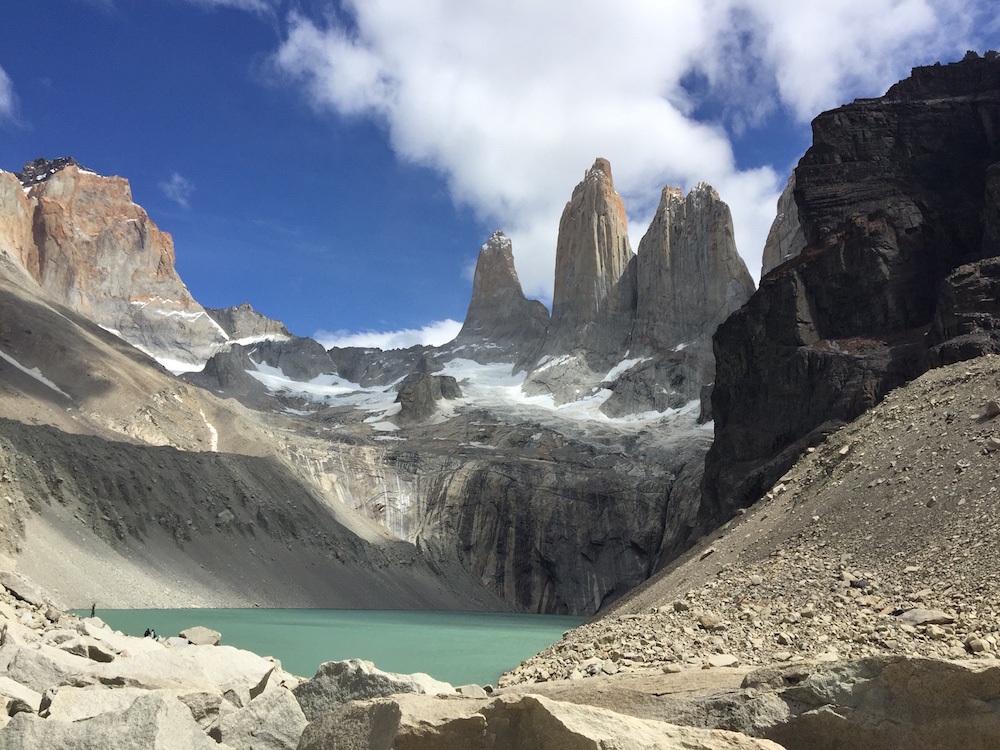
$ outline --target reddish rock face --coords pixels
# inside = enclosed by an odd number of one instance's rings
[[[974,264],[1000,253],[996,237],[995,180],[989,167],[1000,161],[1000,59],[992,58],[919,68],[880,99],[861,100],[818,116],[813,124],[814,143],[796,167],[794,194],[806,245],[800,254],[771,271],[747,305],[720,327],[715,339],[717,370],[713,399],[716,438],[706,463],[704,515],[707,528],[728,516],[735,508],[753,501],[787,470],[807,444],[876,403],[889,390],[923,372],[932,362],[931,346],[949,358],[989,350],[981,336],[1000,338],[1000,325],[987,305],[975,310],[983,296],[976,288],[993,289],[993,268]],[[976,318],[981,344],[948,348],[940,338],[966,329],[970,314]],[[956,269],[970,268],[945,281]]]
[[[156,356],[193,363],[206,358],[228,337],[190,294],[175,272],[173,243],[170,235],[158,229],[143,209],[133,202],[129,183],[121,177],[103,177],[71,163],[32,185],[26,196],[19,185],[14,189],[9,183],[18,181],[11,175],[0,181],[0,229],[8,237],[18,259],[44,290],[55,299],[106,328],[114,330],[130,343]],[[30,240],[25,240],[25,222]]]

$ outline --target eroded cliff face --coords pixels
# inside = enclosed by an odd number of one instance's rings
[[[879,401],[887,391],[923,372],[935,360],[929,349],[948,345],[942,338],[956,335],[955,316],[979,320],[979,344],[949,353],[952,358],[989,350],[998,334],[991,317],[992,264],[982,258],[998,254],[990,228],[994,211],[992,167],[1000,158],[1000,60],[976,58],[950,65],[919,68],[880,99],[861,100],[818,116],[813,124],[814,142],[795,170],[795,197],[807,245],[800,254],[770,272],[748,304],[720,327],[715,339],[717,370],[713,404],[717,436],[706,461],[704,523],[706,529],[755,499],[786,470],[806,446]]]
[[[284,324],[279,321],[267,317],[258,312],[248,303],[244,302],[237,306],[219,309],[205,308],[207,312],[231,339],[238,340],[284,339],[292,337]]]
[[[14,175],[4,174],[0,184],[1,213],[7,226],[2,228],[12,254],[50,296],[154,356],[186,363],[202,362],[228,339],[226,335],[193,298],[174,271],[174,251],[171,237],[154,225],[144,210],[133,202],[129,183],[121,177],[105,177],[81,168],[71,160],[59,160],[44,169],[27,169],[39,163],[28,164],[25,171],[27,194],[18,198],[16,192],[26,192],[13,186]]]

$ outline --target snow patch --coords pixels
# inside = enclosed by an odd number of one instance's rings
[[[202,409],[198,409],[210,433],[210,451],[214,452],[218,452],[219,434],[216,428],[208,419]]]
[[[686,343],[681,343],[675,346],[673,350],[674,352],[678,352],[681,351],[686,348],[689,344],[685,342]]]
[[[37,381],[66,398],[72,400],[71,396],[62,390],[52,381],[43,375],[39,368],[28,368],[4,352],[0,351],[0,357],[24,373],[28,375]]]
[[[611,382],[615,380],[627,371],[631,369],[640,363],[650,361],[652,357],[642,357],[622,360],[604,376],[603,382]]]

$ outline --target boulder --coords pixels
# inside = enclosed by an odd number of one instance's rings
[[[219,645],[221,638],[221,633],[202,626],[197,626],[183,630],[178,635],[195,645],[203,645],[214,646]]]
[[[245,707],[222,716],[214,733],[223,744],[236,750],[295,750],[303,731],[308,723],[294,695],[286,689],[267,690],[255,698]]]
[[[0,583],[18,599],[37,607],[48,606],[49,598],[43,590],[22,575],[11,571],[0,571]]]
[[[152,689],[170,687],[198,688],[221,692],[237,707],[243,707],[263,691],[274,667],[273,663],[255,654],[229,646],[205,646],[189,645],[182,648],[164,648],[158,651],[138,654],[130,658],[119,658],[113,664],[99,665],[83,671],[82,678],[99,682]]]
[[[42,718],[34,714],[18,713],[0,732],[0,750],[83,750],[87,748],[114,748],[118,750],[223,750],[221,746],[208,737],[195,722],[187,708],[171,697],[148,693],[135,699],[129,707],[121,711],[113,710],[88,718],[71,722]]]
[[[312,721],[336,706],[349,701],[369,699],[403,693],[417,693],[430,695],[453,694],[455,690],[450,684],[436,680],[428,675],[421,673],[407,675],[385,672],[376,668],[372,662],[355,659],[322,663],[312,678],[301,683],[292,691],[308,720]]]
[[[509,748],[544,748],[548,750],[600,750],[604,748],[626,748],[633,750],[782,750],[769,740],[755,739],[728,731],[690,728],[628,716],[603,709],[559,702],[538,696],[501,696],[490,701],[407,695],[347,704],[309,725],[303,734],[299,750],[319,750],[332,747],[361,747],[372,750],[417,746],[426,750],[505,750]]]

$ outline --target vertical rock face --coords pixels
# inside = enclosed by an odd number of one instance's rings
[[[511,241],[501,232],[497,230],[481,248],[475,271],[472,296],[463,326],[455,343],[491,349],[497,355],[521,354],[527,349],[535,349],[544,337],[548,323],[548,311],[540,302],[525,298],[514,264]]]
[[[706,527],[728,516],[735,507],[752,502],[784,472],[804,447],[844,420],[852,419],[879,400],[889,390],[924,371],[930,362],[928,347],[947,344],[939,339],[963,331],[972,317],[980,334],[1000,339],[1000,323],[992,315],[995,269],[979,262],[1000,252],[992,237],[995,214],[987,198],[997,186],[991,166],[1000,161],[1000,60],[994,57],[919,68],[880,99],[860,100],[817,117],[813,124],[814,142],[795,170],[797,205],[807,245],[797,257],[770,272],[749,302],[718,329],[715,339],[717,369],[713,400],[716,438],[706,461],[704,512]],[[989,347],[958,348],[953,356],[966,356]],[[940,311],[935,329],[926,334]]]
[[[32,220],[36,201],[28,197],[17,177],[13,173],[0,172],[0,248],[31,272],[37,278],[38,259],[32,232]]]
[[[710,185],[702,183],[693,188],[686,198],[675,188],[665,187],[656,215],[640,243],[636,258],[637,306],[633,343],[653,349],[672,348],[713,334],[718,325],[745,303],[754,290],[754,283],[736,248],[731,214],[729,208]]]
[[[627,234],[627,221],[623,202],[615,191],[609,162],[599,157],[574,191],[562,214],[559,227],[551,324],[546,348],[551,353],[561,353],[583,348],[599,351],[617,348],[616,338],[627,339],[633,313],[634,292],[622,286],[622,279],[633,256]]]
[[[203,361],[228,337],[192,297],[175,272],[172,238],[155,226],[143,209],[133,203],[128,181],[118,177],[104,177],[69,163],[62,167],[32,173],[28,199],[36,204],[32,213],[33,243],[22,260],[44,289],[56,299],[104,327],[117,331],[125,340],[156,356],[187,362]]]
[[[794,196],[795,184],[795,175],[793,171],[778,201],[776,217],[770,228],[763,252],[761,274],[762,278],[774,268],[799,254],[805,247],[805,236],[799,219],[798,210]]]

